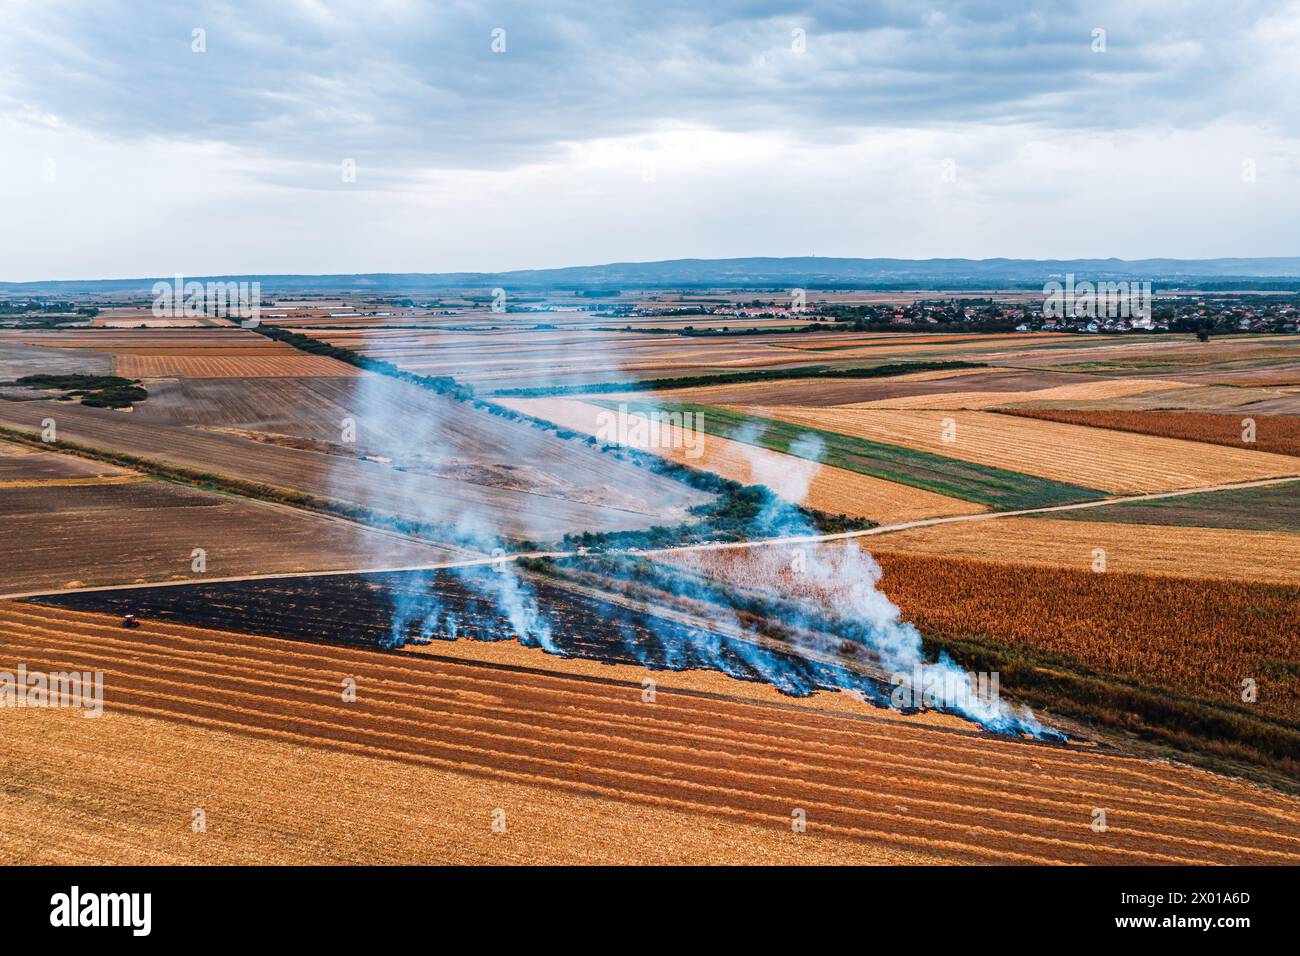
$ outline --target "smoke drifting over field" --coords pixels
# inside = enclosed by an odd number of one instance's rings
[[[674,552],[670,563],[680,572],[655,575],[660,595],[680,604],[660,616],[614,600],[603,640],[619,635],[618,657],[635,659],[649,668],[709,668],[745,679],[760,678],[788,694],[802,696],[820,689],[842,689],[887,705],[889,696],[876,681],[835,662],[837,641],[853,641],[886,674],[924,675],[926,688],[912,687],[917,700],[964,715],[991,730],[1042,736],[1045,731],[1027,711],[1017,713],[994,696],[978,694],[968,675],[945,657],[928,664],[917,628],[900,620],[899,610],[877,587],[881,571],[871,556],[851,541],[820,542],[801,550],[781,545],[747,550],[743,580],[732,581],[751,601],[756,593],[780,611],[768,618],[786,634],[822,634],[821,641],[779,652],[759,631],[756,615],[732,597],[734,590],[709,584],[711,551]],[[492,516],[469,500],[441,498],[403,502],[402,515],[440,529],[466,550],[503,558],[488,569],[448,570],[484,599],[523,644],[564,655],[579,636],[562,634],[566,624],[558,607],[540,600],[532,579],[502,550],[507,536]],[[395,467],[414,470],[447,468],[451,438],[448,421],[434,413],[410,414],[410,383],[370,372],[359,377],[355,394],[357,443],[373,453],[370,436],[383,436],[383,455]],[[821,466],[822,442],[811,433],[782,458],[759,452],[760,426],[747,425],[732,437],[751,450],[754,481],[770,489],[748,531],[763,537],[813,536],[819,533],[807,514],[791,504],[802,500]],[[441,639],[494,639],[502,635],[464,608],[445,607],[434,586],[389,589],[392,611],[389,645]],[[555,465],[556,445],[583,448],[537,429],[519,428],[521,444],[511,449],[514,461],[479,463],[515,467]],[[587,586],[641,589],[650,562],[599,561]],[[446,399],[447,415],[489,416],[489,412]],[[366,504],[367,490],[340,486],[338,496]],[[638,395],[636,415],[658,412],[652,395]],[[543,510],[554,499],[540,494],[524,496],[525,506]],[[627,463],[631,490],[646,469]],[[682,626],[681,608],[707,627]],[[612,355],[606,366],[614,374],[621,363]],[[568,570],[582,576],[583,565],[569,562]],[[375,555],[376,566],[386,563],[385,555]]]
[[[356,444],[401,469],[438,473],[458,463],[449,450],[459,446],[450,426],[450,414],[461,412],[450,399],[432,403],[423,414],[410,414],[411,383],[379,374],[362,373],[354,393]],[[400,511],[402,517],[443,531],[450,542],[477,554],[503,554],[506,536],[488,512],[464,498],[457,501],[438,495],[402,501]],[[503,558],[488,575],[474,574],[475,587],[490,597],[498,610],[511,624],[519,641],[555,651],[549,624],[527,582],[519,577],[513,564]],[[398,647],[411,638],[430,639],[439,635],[458,636],[467,623],[445,612],[437,600],[423,598],[417,590],[390,591],[394,605],[391,644]],[[336,488],[336,496],[370,506],[367,490],[350,478]],[[529,462],[531,447],[518,449],[521,462]],[[387,556],[376,554],[378,564]],[[437,414],[444,407],[448,416]],[[549,500],[537,495],[539,503]]]
[[[882,572],[875,560],[853,538],[835,541],[751,548],[738,553],[725,578],[735,586],[784,600],[781,624],[794,631],[818,631],[818,621],[828,617],[844,624],[847,638],[863,646],[888,675],[903,675],[909,699],[956,712],[991,730],[1041,737],[1049,733],[1025,707],[1016,709],[977,688],[970,675],[942,653],[934,663],[926,662],[920,631],[901,619],[900,610],[878,587]],[[814,536],[818,531],[803,513],[786,503],[802,501],[819,466],[824,445],[811,433],[791,444],[791,465],[778,472],[771,457],[757,452],[762,427],[750,423],[734,436],[751,450],[754,476],[778,494],[762,517],[764,536],[780,538]],[[713,558],[718,552],[688,551],[677,553],[674,562],[702,578],[719,577]],[[734,612],[730,624],[743,626]],[[798,610],[801,604],[810,607],[806,613]]]

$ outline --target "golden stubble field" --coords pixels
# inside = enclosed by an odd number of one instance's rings
[[[11,861],[188,862],[720,861],[851,862],[1300,863],[1300,802],[1203,772],[1084,747],[1024,743],[882,714],[851,715],[730,695],[720,674],[717,694],[662,688],[649,702],[642,683],[586,678],[550,669],[540,651],[530,666],[504,669],[458,658],[455,643],[428,654],[388,654],[146,622],[138,631],[122,631],[111,618],[55,608],[0,604],[0,621],[11,636],[5,650],[37,667],[103,670],[106,713],[98,723],[69,713],[0,711],[10,730],[0,740],[7,785],[0,800],[4,852]],[[1107,808],[1108,832],[1092,831],[1093,808]],[[190,830],[195,808],[206,811],[207,834]],[[808,833],[792,832],[793,811],[803,810]],[[491,832],[495,810],[505,811],[506,834]],[[345,679],[356,680],[356,700],[341,695]]]
[[[832,408],[779,407],[762,410],[763,414],[783,421],[925,451],[1056,480],[1104,489],[1117,494],[1133,494],[1199,487],[1300,474],[1295,458],[1215,445],[975,411],[924,411],[841,406]],[[749,411],[745,407],[726,406],[734,410]]]

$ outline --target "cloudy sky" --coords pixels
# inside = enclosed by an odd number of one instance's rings
[[[666,258],[777,255],[940,257],[1190,257],[1300,255],[1300,0],[956,2],[708,2],[321,0],[186,2],[177,0],[0,0],[0,280],[96,278],[172,274],[499,270]]]

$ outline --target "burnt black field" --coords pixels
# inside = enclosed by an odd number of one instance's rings
[[[489,641],[516,639],[516,630],[503,608],[493,570],[473,570],[394,572],[200,584],[80,593],[31,599],[35,603],[120,615],[135,613],[142,622],[156,621],[304,641],[334,643],[383,650],[406,644],[463,639]],[[866,699],[887,705],[887,696],[876,681],[847,669],[771,650],[727,634],[697,628],[578,593],[543,580],[528,579],[527,587],[536,603],[540,625],[524,623],[523,645],[544,647],[559,655],[661,670],[711,669],[742,680],[769,683],[788,696],[803,697],[818,690],[849,689],[860,690]]]

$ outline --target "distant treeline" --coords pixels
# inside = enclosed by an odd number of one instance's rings
[[[627,382],[611,382],[573,385],[528,387],[496,390],[490,394],[500,397],[535,397],[651,390],[809,378],[840,379],[865,379],[939,370],[985,367],[986,363],[961,361],[922,361],[858,367],[845,367],[825,365],[775,369],[748,370],[697,376],[684,376]]]

